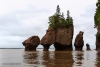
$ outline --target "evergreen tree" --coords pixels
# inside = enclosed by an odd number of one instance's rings
[[[97,4],[96,2],[96,8],[97,6],[96,11],[94,17],[95,27],[98,27],[98,25],[100,21],[100,0],[98,0]]]
[[[69,23],[70,20],[70,13],[68,9],[67,14],[67,19]]]
[[[61,15],[60,10],[59,4],[58,6],[57,4],[56,15],[60,15],[59,16]]]
[[[71,16],[70,18],[70,13],[68,9],[67,14],[67,18],[65,20],[64,15],[63,11],[61,15],[60,10],[60,8],[58,4],[57,6],[56,13],[53,15],[49,17],[49,21],[48,24],[49,22],[49,27],[53,27],[55,29],[59,27],[62,27],[60,28],[64,27],[68,27],[73,24],[73,20]]]
[[[64,19],[64,13],[62,12],[61,18]]]
[[[71,16],[70,15],[69,9],[67,12],[67,16],[66,20],[68,21],[69,25],[72,24],[73,24],[73,20]]]

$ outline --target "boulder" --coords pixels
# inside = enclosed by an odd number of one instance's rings
[[[37,47],[40,43],[40,38],[37,36],[32,36],[30,37],[23,42],[22,43],[25,47],[25,51],[35,51]]]
[[[54,44],[55,50],[72,50],[72,45],[73,33],[74,29],[72,28],[74,28],[72,24],[70,27],[59,28],[58,27],[55,31],[56,36],[55,34],[56,39],[55,37],[55,43]]]
[[[75,48],[75,50],[82,50],[82,49],[84,45],[83,34],[85,32],[80,31],[78,35],[76,36],[74,44]]]
[[[85,50],[91,50],[90,47],[91,46],[87,43],[86,45],[87,49]]]
[[[42,50],[47,51],[48,51],[48,50],[50,46],[51,45],[55,43],[55,30],[52,28],[48,28],[48,31],[47,29],[46,33],[42,38],[40,43],[41,43],[42,46],[43,44],[44,49]]]

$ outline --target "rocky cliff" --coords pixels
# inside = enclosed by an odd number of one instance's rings
[[[97,29],[96,40],[96,50],[100,50],[100,24],[99,22]]]

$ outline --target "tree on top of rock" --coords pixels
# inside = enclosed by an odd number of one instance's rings
[[[94,17],[95,27],[98,27],[98,25],[100,22],[100,0],[98,0],[97,4],[96,2],[96,8],[97,6],[96,11]]]
[[[49,22],[49,27],[52,27],[56,29],[56,28],[61,27],[68,27],[73,24],[73,20],[71,16],[70,18],[70,13],[71,12],[67,11],[67,18],[65,20],[64,15],[63,11],[62,14],[61,14],[59,5],[57,5],[56,13],[53,15],[49,17],[49,21],[48,24]]]
[[[57,4],[56,15],[60,15],[59,16],[61,15],[60,10],[59,4],[58,6]]]
[[[71,16],[70,15],[69,9],[67,12],[67,19],[66,19],[69,23],[73,24],[73,20]]]

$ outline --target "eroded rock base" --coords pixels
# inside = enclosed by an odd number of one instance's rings
[[[26,46],[25,47],[25,51],[36,51],[36,46],[30,45]]]
[[[64,51],[69,50],[73,50],[72,45],[64,45],[57,43],[55,43],[54,46],[55,47],[55,51]]]
[[[49,47],[52,45],[47,44],[49,45],[43,45],[44,48],[43,51],[49,51]]]

